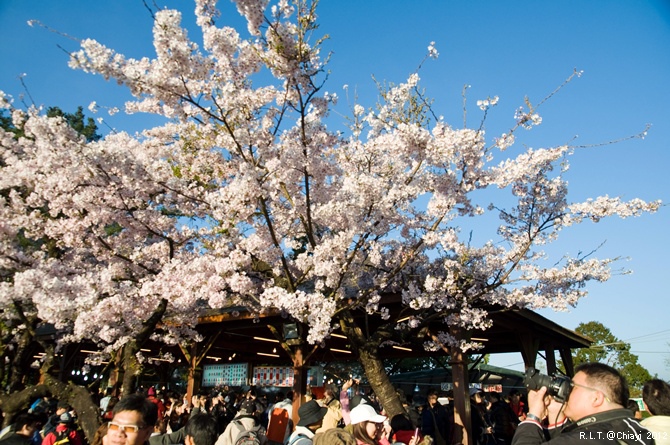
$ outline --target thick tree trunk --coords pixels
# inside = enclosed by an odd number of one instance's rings
[[[25,364],[27,355],[29,350],[28,347],[33,339],[32,330],[30,329],[24,331],[21,335],[17,345],[15,355],[10,366],[10,372],[8,386],[9,392],[14,392],[19,390],[26,385],[25,384],[22,379],[26,376],[22,368]]]
[[[47,387],[43,385],[39,385],[26,388],[20,391],[3,394],[0,395],[0,410],[3,414],[2,429],[12,423],[13,417],[21,411],[28,409],[30,405],[35,399],[43,397],[49,394]]]
[[[94,402],[88,389],[85,387],[77,385],[71,382],[64,383],[47,374],[44,378],[44,385],[55,398],[60,401],[66,401],[74,408],[77,413],[77,422],[82,429],[87,439],[90,441],[101,424],[100,410],[98,405]]]
[[[398,414],[406,414],[395,388],[389,378],[378,355],[377,345],[367,345],[359,350],[359,357],[369,383],[376,395],[379,399],[388,417],[391,418]]]
[[[134,393],[138,375],[141,371],[141,365],[138,361],[136,355],[139,350],[138,344],[134,341],[129,341],[123,348],[123,359],[122,366],[123,370],[121,394],[124,396]]]
[[[398,414],[406,414],[395,388],[389,378],[384,368],[383,363],[378,353],[379,347],[379,341],[368,339],[360,328],[356,324],[350,313],[346,312],[340,315],[340,321],[343,331],[349,339],[353,348],[358,355],[362,366],[365,372],[367,379],[376,395],[379,399],[389,419]]]
[[[99,408],[94,402],[87,388],[70,383],[64,383],[47,374],[43,376],[43,384],[29,387],[17,392],[0,395],[0,410],[4,413],[3,427],[9,425],[15,414],[27,409],[34,400],[49,395],[60,401],[64,401],[70,404],[77,413],[77,420],[85,435],[88,439],[92,439],[101,422]]]

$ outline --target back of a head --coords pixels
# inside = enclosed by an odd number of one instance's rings
[[[638,403],[634,400],[633,399],[629,399],[626,408],[632,412],[634,414],[640,410]]]
[[[356,440],[352,434],[345,430],[341,428],[332,428],[320,433],[319,433],[314,436],[312,441],[313,445],[356,445]]]
[[[659,379],[654,379],[645,383],[643,390],[643,400],[652,415],[670,416],[670,385],[664,381]]]
[[[627,383],[624,377],[614,368],[608,365],[600,363],[585,363],[580,365],[575,369],[575,373],[582,372],[587,375],[587,380],[594,386],[598,386],[607,392],[606,396],[610,398],[612,402],[626,408],[629,397],[629,391]]]
[[[140,394],[131,394],[120,399],[118,403],[115,404],[112,413],[115,415],[120,412],[125,411],[138,411],[141,415],[145,426],[155,426],[158,418],[158,410],[157,405],[152,402],[142,395]]]
[[[199,413],[190,417],[185,426],[185,436],[189,436],[193,439],[194,445],[213,445],[217,440],[218,436],[216,420],[211,415],[203,413]]]
[[[39,418],[36,414],[30,413],[24,413],[18,414],[14,419],[14,426],[15,431],[19,431],[26,426],[33,426],[39,424]]]
[[[391,418],[390,423],[391,428],[395,432],[400,431],[404,431],[413,430],[414,428],[410,419],[403,414],[397,414]]]

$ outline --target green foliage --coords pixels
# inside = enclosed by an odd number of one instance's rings
[[[18,128],[14,126],[11,116],[6,115],[6,110],[0,110],[0,128],[4,129],[4,130],[9,132],[14,133],[14,138],[17,139],[25,135],[22,128]]]
[[[102,138],[97,132],[98,128],[93,118],[89,117],[85,118],[83,111],[83,107],[79,106],[74,114],[64,112],[58,107],[51,107],[47,109],[47,117],[63,117],[67,122],[70,127],[85,137],[87,142],[97,141]]]
[[[598,362],[607,364],[619,370],[628,382],[632,396],[639,394],[644,383],[652,378],[651,373],[638,363],[638,356],[632,353],[630,344],[619,339],[606,327],[602,323],[595,321],[580,323],[574,331],[593,340],[594,344],[589,348],[578,349],[573,354],[573,361],[575,366],[589,362]],[[559,367],[564,368],[561,362]]]

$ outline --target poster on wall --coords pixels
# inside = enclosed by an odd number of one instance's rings
[[[230,386],[242,386],[246,385],[284,387],[292,387],[294,383],[294,368],[287,366],[283,367],[279,366],[257,366],[253,368],[250,379],[248,375],[248,363],[240,363],[238,364],[222,364],[204,365],[203,372],[202,387],[211,387],[227,385]],[[323,385],[323,368],[318,367],[309,367],[307,373],[307,385],[317,387]]]
[[[293,367],[259,366],[253,368],[253,375],[252,384],[256,386],[293,387],[294,382],[294,371]],[[323,381],[323,369],[320,367],[309,367],[307,374],[307,384],[311,386],[320,386]]]
[[[236,364],[222,364],[204,365],[203,372],[202,387],[211,387],[227,385],[230,386],[243,386],[247,384],[248,378],[248,363],[238,363]]]

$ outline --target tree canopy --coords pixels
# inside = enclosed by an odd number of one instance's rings
[[[143,359],[140,345],[150,337],[171,344],[200,339],[194,329],[199,315],[208,309],[242,306],[258,313],[272,309],[307,325],[306,341],[317,346],[334,331],[348,336],[368,373],[384,373],[377,351],[380,345],[416,342],[426,348],[472,350],[480,345],[466,334],[489,326],[488,310],[562,308],[575,305],[585,295],[587,282],[608,280],[613,259],[584,255],[553,257],[543,249],[571,226],[612,216],[626,218],[657,210],[661,203],[604,196],[572,203],[563,175],[576,148],[568,145],[534,148],[515,143],[519,132],[541,124],[538,106],[527,100],[510,121],[510,131],[493,137],[485,133],[485,121],[498,101],[497,96],[476,101],[482,120],[472,128],[459,128],[444,121],[420,87],[419,72],[411,72],[405,82],[382,88],[378,104],[354,104],[348,134],[328,129],[329,111],[338,98],[324,89],[327,75],[316,18],[316,1],[277,2],[269,9],[263,0],[237,0],[238,11],[247,19],[247,31],[220,25],[214,1],[196,0],[195,11],[203,41],[190,41],[178,10],[157,11],[153,31],[156,57],[130,58],[87,38],[71,56],[71,67],[118,81],[136,97],[126,104],[126,112],[154,113],[168,120],[139,134],[116,132],[99,139],[86,136],[64,116],[14,108],[10,98],[0,93],[1,106],[11,111],[13,124],[23,135],[0,131],[1,162],[0,303],[5,321],[15,335],[26,329],[25,318],[55,325],[58,344],[86,340],[100,346],[92,362],[123,356],[129,375],[138,373]],[[475,220],[495,216],[500,222],[478,246],[461,227],[476,227]],[[372,333],[357,323],[354,313],[376,318],[383,325]],[[383,297],[395,294],[402,308],[392,314]],[[426,58],[439,56],[431,43]],[[373,380],[377,392],[388,380]],[[453,335],[452,326],[466,335]]]
[[[632,353],[630,344],[617,338],[610,330],[597,320],[584,323],[580,323],[574,331],[592,339],[594,343],[590,348],[578,349],[573,352],[573,362],[575,366],[589,362],[599,362],[608,364],[620,370],[626,379],[633,393],[640,394],[644,383],[652,379],[651,374],[642,366],[638,362],[638,356]]]

